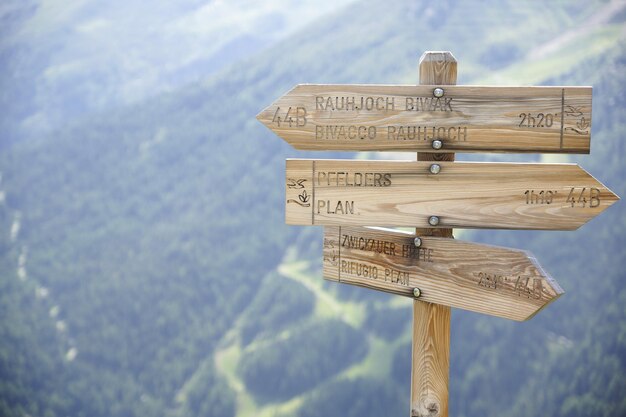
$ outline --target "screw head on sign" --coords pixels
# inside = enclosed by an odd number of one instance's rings
[[[414,245],[417,247],[421,247],[422,243],[422,239],[419,237],[415,237],[414,241]]]
[[[439,217],[435,216],[431,216],[430,218],[429,216],[428,223],[432,226],[436,226],[438,225],[440,221]]]
[[[442,148],[443,144],[441,140],[437,139],[432,141],[432,148],[436,150],[438,150]]]
[[[419,298],[421,295],[421,290],[418,288],[414,288],[413,290],[413,294],[415,298]]]
[[[430,167],[430,172],[433,174],[438,174],[441,170],[441,166],[438,164],[432,164]]]
[[[444,94],[444,90],[442,88],[438,87],[434,89],[433,92],[434,97],[439,98],[443,96]]]

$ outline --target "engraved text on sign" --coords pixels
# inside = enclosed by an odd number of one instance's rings
[[[447,151],[488,151],[589,153],[591,118],[591,87],[499,87],[445,86],[443,97],[433,97],[434,86],[334,85],[303,85],[297,86],[263,111],[257,116],[259,120],[298,149],[325,150],[407,150],[432,151],[430,144],[434,139],[442,140]]]

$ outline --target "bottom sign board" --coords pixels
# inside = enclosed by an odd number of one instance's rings
[[[421,244],[417,247],[414,234],[395,230],[350,226],[327,226],[324,230],[323,257],[323,271],[325,279],[364,287],[414,298],[414,288],[420,288],[420,299],[429,302],[520,321],[529,319],[561,295],[563,291],[555,280],[542,269],[532,254],[526,251],[466,242],[448,238],[420,237]]]

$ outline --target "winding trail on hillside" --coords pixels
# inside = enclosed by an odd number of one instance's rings
[[[598,29],[602,25],[608,23],[613,17],[626,10],[626,0],[613,0],[593,14],[583,25],[579,25],[575,28],[565,32],[557,37],[532,50],[528,57],[532,61],[545,58],[561,49],[567,44],[572,42],[577,39],[582,38],[594,30]],[[626,26],[622,32],[622,37],[626,32]]]
[[[77,357],[78,351],[73,337],[71,337],[66,321],[62,320],[59,316],[61,308],[55,301],[52,292],[35,279],[29,277],[27,265],[28,259],[28,246],[24,243],[22,243],[21,234],[24,219],[21,211],[12,209],[8,206],[7,199],[7,191],[2,188],[3,182],[3,175],[0,171],[0,206],[9,213],[13,211],[13,218],[8,233],[8,238],[9,244],[17,254],[16,271],[15,275],[24,287],[28,290],[34,289],[34,296],[37,302],[43,303],[48,310],[49,317],[54,323],[55,332],[59,335],[65,353],[64,357],[67,362],[72,362]]]
[[[310,278],[306,271],[309,262],[303,261],[298,262],[282,263],[277,269],[280,275],[286,278],[291,279],[301,284],[314,294],[317,302],[318,303],[322,302],[330,307],[334,316],[339,318],[347,324],[354,327],[359,328],[361,324],[361,320],[353,314],[346,308],[345,303],[340,302],[330,293],[323,288],[321,279],[317,280]]]
[[[243,318],[243,314],[221,340],[215,352],[208,360],[214,360],[216,370],[236,394],[237,417],[268,417],[284,413],[288,414],[292,413],[299,407],[303,400],[301,395],[283,402],[267,404],[263,406],[258,405],[237,373],[237,365],[242,355],[252,350],[286,337],[286,333],[282,333],[271,339],[255,341],[242,350],[239,338],[240,323]],[[359,328],[362,324],[364,314],[355,303],[338,301],[332,293],[323,288],[323,282],[317,277],[312,277],[308,271],[310,263],[306,261],[289,261],[281,263],[276,269],[283,278],[298,282],[310,291],[315,299],[316,307],[315,315],[338,317],[348,325]],[[358,364],[344,371],[342,375],[349,374],[361,374],[366,373],[372,362],[371,357],[365,368]],[[178,398],[182,401],[186,390],[190,388],[193,379],[193,375],[179,392]]]

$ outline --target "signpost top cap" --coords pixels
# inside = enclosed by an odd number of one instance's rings
[[[435,62],[439,63],[446,62],[452,62],[457,63],[457,61],[453,54],[449,51],[425,51],[421,56],[419,60],[420,66],[424,62]]]
[[[420,84],[426,85],[431,84],[447,85],[456,84],[457,74],[457,61],[451,52],[447,51],[427,51],[420,57],[419,64],[419,78]]]

